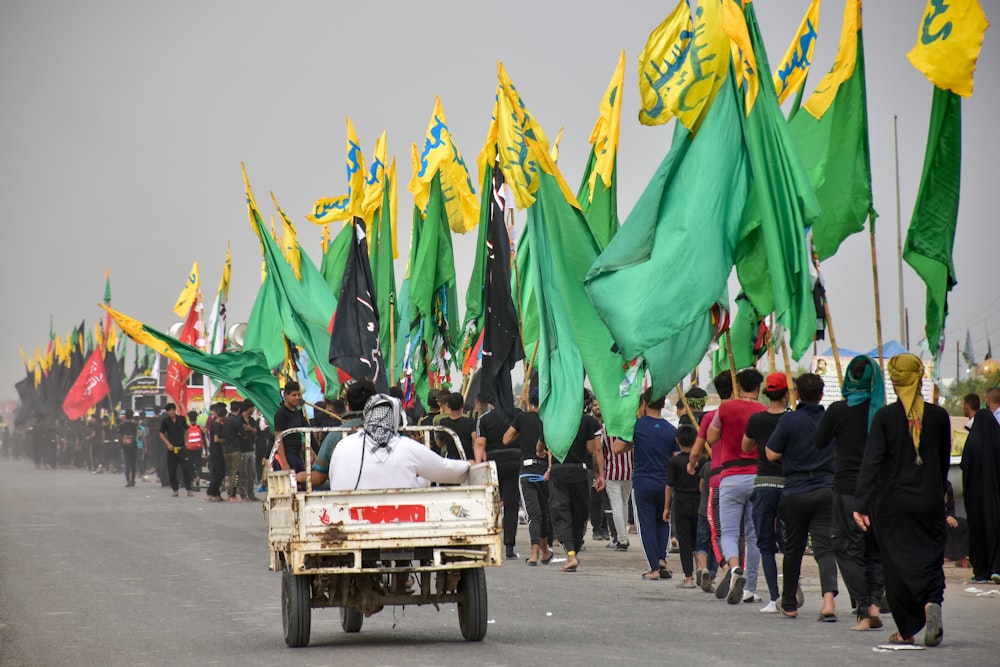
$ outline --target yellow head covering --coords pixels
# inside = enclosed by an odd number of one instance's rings
[[[922,418],[924,410],[924,403],[920,390],[924,369],[923,364],[917,356],[909,353],[905,353],[893,357],[888,364],[888,370],[890,378],[899,399],[905,409],[911,435],[917,455],[918,464],[920,460],[919,452]]]

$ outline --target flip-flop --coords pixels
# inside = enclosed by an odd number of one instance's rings
[[[836,614],[824,614],[822,613],[817,616],[817,622],[837,622],[837,618]]]
[[[908,639],[903,639],[898,631],[889,636],[887,642],[888,644],[905,645],[914,645],[916,640],[912,637]]]
[[[796,619],[798,615],[798,612],[791,612],[786,610],[780,602],[776,605],[780,614],[786,618],[792,619]]]
[[[943,635],[942,613],[940,604],[932,603],[928,605],[926,613],[926,621],[925,628],[924,645],[928,647],[938,646],[941,642]]]
[[[682,581],[676,585],[677,588],[688,589],[693,589],[697,587],[693,582],[686,582]]]
[[[869,629],[873,630],[877,629],[881,629],[883,626],[883,622],[880,616],[870,616],[870,622]]]
[[[652,573],[644,573],[640,576],[642,580],[651,581],[659,581],[663,580],[659,576],[655,577],[650,574]]]
[[[554,551],[550,550],[548,558],[542,558],[540,559],[541,563],[546,565],[550,563],[552,560],[554,556]]]
[[[529,566],[535,566],[539,565],[537,560],[533,561],[530,559],[526,559],[525,563]]]
[[[668,579],[672,578],[672,572],[668,568],[664,567],[659,568],[660,579]]]

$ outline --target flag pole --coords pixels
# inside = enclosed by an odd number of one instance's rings
[[[395,374],[395,357],[394,353],[395,349],[395,337],[394,316],[395,300],[390,297],[389,310],[390,347],[390,365],[391,369],[390,378],[390,385],[395,385],[397,381]]]
[[[874,225],[869,213],[869,233],[871,253],[874,291],[874,297],[875,319],[879,367],[881,373],[884,366],[884,359],[881,316],[880,301],[880,295]]]
[[[908,337],[905,332],[906,318],[904,307],[903,264],[903,245],[901,227],[900,198],[898,142],[898,129],[897,124],[898,116],[894,115],[893,121],[894,139],[895,181],[897,241],[897,254],[899,298],[900,336],[902,342],[909,348]]]
[[[538,351],[540,341],[536,341],[535,346],[530,359],[526,367],[525,376],[522,393],[523,393],[523,404],[527,406],[528,402],[529,390],[531,373],[535,362]]]
[[[797,397],[793,389],[793,380],[790,365],[790,358],[786,339],[782,333],[782,342],[781,340],[783,360],[785,367],[785,372],[789,389],[789,394],[790,404],[794,410],[797,406]]]
[[[833,325],[827,298],[824,293],[823,300],[823,306],[824,316],[830,333],[830,337],[838,379],[838,383],[843,386],[843,374],[838,347],[836,341]]]
[[[684,409],[691,420],[692,424],[696,429],[700,426],[691,408],[683,391],[681,383],[678,383],[676,388]]]
[[[734,396],[738,395],[737,373],[735,368],[735,364],[730,331],[727,327],[725,335],[727,354],[731,377],[733,394]]]

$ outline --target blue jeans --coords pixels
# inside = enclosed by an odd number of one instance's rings
[[[771,600],[778,600],[780,593],[778,585],[778,573],[775,555],[780,551],[784,553],[784,543],[778,511],[782,496],[782,487],[766,487],[760,486],[755,488],[751,497],[753,505],[752,515],[757,537],[756,542],[760,552],[761,562]]]
[[[745,591],[755,593],[760,560],[760,555],[752,515],[753,507],[751,499],[755,474],[741,474],[724,477],[720,484],[720,506],[721,540],[724,558],[738,557],[739,551],[740,531],[741,523],[745,528],[746,558],[743,566],[746,578]]]

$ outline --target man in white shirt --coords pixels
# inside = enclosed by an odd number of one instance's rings
[[[363,490],[425,487],[431,482],[455,484],[466,480],[470,466],[469,462],[443,458],[419,442],[398,434],[402,411],[400,401],[387,395],[377,394],[368,400],[363,411],[364,425],[361,430],[342,439],[334,451],[330,461],[330,490]]]

